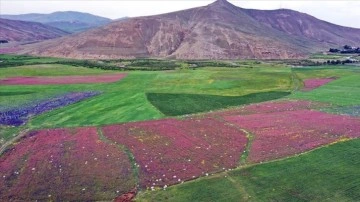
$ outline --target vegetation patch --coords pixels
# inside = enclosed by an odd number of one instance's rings
[[[0,97],[2,96],[6,97],[4,96],[9,96],[24,95],[32,94],[35,92],[24,92],[18,91],[20,92],[0,92]]]
[[[100,94],[99,92],[72,92],[74,93],[69,93],[49,99],[41,101],[37,103],[28,104],[21,107],[16,108],[8,110],[0,111],[0,125],[5,125],[18,126],[24,124],[29,117],[43,113],[61,107],[75,103],[80,101]]]
[[[304,88],[301,90],[305,91],[309,91],[324,85],[336,79],[334,78],[317,78],[315,79],[306,79],[304,82]]]
[[[109,201],[120,195],[129,191],[135,187],[135,181],[132,174],[131,165],[125,153],[120,150],[116,146],[99,141],[96,128],[78,128],[76,129],[58,129],[34,131],[27,134],[27,136],[18,143],[9,148],[4,154],[0,156],[0,168],[1,172],[0,185],[0,201],[6,201],[95,201]]]
[[[276,112],[264,114],[257,114],[242,116],[228,116],[223,118],[228,121],[229,121],[250,132],[255,136],[248,159],[251,162],[261,162],[289,156],[313,149],[322,145],[328,144],[344,138],[356,138],[360,137],[360,119],[348,116],[344,116],[329,114],[322,112],[306,110],[299,110],[293,111]]]
[[[202,119],[188,119],[184,120],[168,119],[107,126],[102,128],[103,134],[112,141],[124,146],[130,150],[140,168],[140,187],[149,189],[163,188],[173,184],[179,183],[202,176],[236,167],[240,161],[240,157],[245,149],[247,142],[246,134],[238,129],[227,124],[212,118],[206,118]]]
[[[326,111],[330,111],[328,112],[334,113],[346,115],[355,116],[360,116],[360,105],[355,105],[357,106],[346,106],[336,107],[324,109]]]
[[[173,116],[189,114],[214,110],[228,107],[260,102],[277,99],[281,98],[290,94],[289,92],[272,91],[274,92],[266,92],[254,93],[242,96],[223,96],[213,95],[191,94],[181,94],[159,93],[147,93],[147,99],[157,108],[164,114],[168,116]]]
[[[299,99],[309,100],[321,102],[325,102],[330,103],[334,105],[347,106],[352,106],[360,104],[360,83],[358,82],[360,78],[360,74],[356,73],[351,75],[345,76],[335,80],[321,87],[308,92],[297,92],[291,95],[290,98]]]
[[[201,179],[170,187],[165,190],[149,191],[138,195],[136,201],[208,201],[316,201],[325,201],[329,199],[333,201],[357,201],[360,197],[360,172],[358,171],[360,162],[360,139],[350,141],[340,142],[336,144],[318,149],[314,151],[287,159],[253,166],[211,176],[202,178]]]
[[[228,109],[220,111],[209,113],[208,112],[207,116],[223,117],[236,115],[263,114],[278,112],[294,111],[303,110],[307,110],[320,109],[325,108],[330,106],[327,104],[302,100],[277,100],[275,101],[271,101],[260,103],[252,104],[232,109]]]
[[[90,83],[108,83],[115,82],[125,77],[127,75],[125,74],[110,74],[110,75],[88,76],[68,76],[46,77],[14,77],[3,79],[0,80],[0,84],[3,85],[35,85],[62,84],[69,84]]]

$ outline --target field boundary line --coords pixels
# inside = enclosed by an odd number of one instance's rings
[[[127,147],[123,145],[113,141],[107,138],[104,134],[101,128],[102,127],[97,127],[97,131],[100,142],[101,141],[107,144],[114,145],[118,147],[118,149],[125,153],[129,160],[132,168],[132,173],[135,180],[135,188],[138,189],[140,184],[139,168],[134,155],[133,154]]]
[[[245,137],[247,138],[247,142],[245,146],[245,148],[243,152],[240,156],[240,157],[239,161],[238,166],[246,165],[248,155],[249,155],[251,149],[252,143],[255,138],[255,135],[248,131],[243,128],[240,127],[235,124],[232,123],[227,121],[221,116],[215,116],[214,118],[219,121],[224,123],[229,126],[235,128],[235,129],[244,133],[245,133]]]
[[[26,129],[21,131],[20,131],[18,135],[4,143],[0,148],[0,156],[3,155],[3,154],[10,145],[11,145],[25,136],[26,136],[26,135],[30,130],[31,129]]]
[[[313,149],[296,154],[289,156],[277,159],[270,160],[262,162],[248,164],[246,165],[242,165],[238,167],[237,167],[233,170],[237,169],[240,169],[247,168],[259,165],[271,163],[285,160],[301,156],[323,148],[337,144],[343,142],[354,141],[352,140],[360,139],[360,137],[352,138],[345,138],[341,137],[339,138],[333,142],[323,145]]]

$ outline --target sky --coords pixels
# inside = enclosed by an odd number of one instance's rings
[[[124,17],[131,17],[152,15],[170,12],[195,7],[204,6],[213,2],[213,0],[110,0],[49,0],[0,0],[0,14],[14,14],[37,13],[49,13],[57,11],[76,11],[85,12],[113,19]],[[328,1],[322,0],[314,0],[316,1],[306,0],[301,1],[293,0],[276,1],[268,0],[227,0],[231,3],[242,8],[249,8],[266,10],[283,8],[292,9],[312,15],[318,18],[335,24],[352,27],[360,28],[360,1],[356,0],[348,1],[340,1],[332,0]]]

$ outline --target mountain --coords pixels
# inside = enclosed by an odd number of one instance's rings
[[[31,22],[14,20],[2,19],[0,17],[0,39],[3,40],[21,42],[30,42],[51,39],[63,36],[69,34],[69,33],[59,29],[50,26],[35,22]]]
[[[11,15],[0,15],[1,18],[16,20],[27,21],[38,22],[58,28],[71,33],[84,31],[92,28],[101,26],[110,23],[111,19],[106,18],[86,13],[70,11],[63,12],[56,12],[49,14],[33,14]]]
[[[290,35],[301,36],[311,40],[337,45],[352,44],[358,44],[360,41],[360,30],[358,29],[340,26],[339,26],[317,19],[314,17],[307,14],[287,9],[271,10],[273,11],[259,10],[250,9],[246,11],[247,13],[261,23],[265,25],[286,33]]]
[[[33,45],[26,46],[22,53],[49,56],[77,58],[125,58],[144,57],[190,59],[228,59],[251,58],[269,59],[302,58],[313,52],[327,49],[336,45],[340,46],[346,44],[359,44],[360,29],[348,28],[325,22],[305,14],[289,10],[261,11],[236,7],[225,0],[220,0],[203,7],[194,8],[176,12],[152,16],[132,18],[126,20],[113,22],[107,25],[78,34]]]

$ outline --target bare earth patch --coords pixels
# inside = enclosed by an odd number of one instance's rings
[[[110,75],[86,76],[67,76],[45,77],[13,77],[0,80],[0,85],[38,85],[59,84],[70,84],[91,83],[108,83],[115,82],[125,77],[128,74],[112,74]]]

